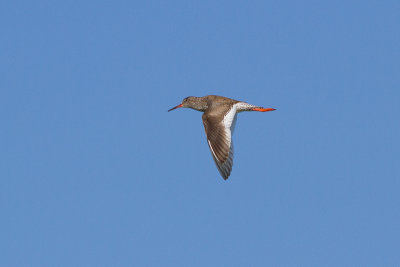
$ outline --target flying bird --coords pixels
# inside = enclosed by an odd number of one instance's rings
[[[266,112],[276,110],[273,108],[265,108],[225,97],[213,95],[207,95],[209,96],[199,97],[190,96],[183,99],[182,103],[168,110],[168,112],[181,107],[190,108],[203,112],[202,118],[204,126],[208,144],[217,167],[223,179],[227,180],[232,170],[233,160],[233,147],[232,136],[236,121],[237,113],[244,111],[253,111]]]

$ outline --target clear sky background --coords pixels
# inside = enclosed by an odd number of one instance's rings
[[[391,266],[400,264],[400,107],[400,1],[185,1],[41,1],[3,1],[0,5],[1,40],[0,45],[0,266]],[[277,110],[269,113],[249,112],[239,114],[234,137],[235,155],[233,170],[229,179],[225,182],[218,173],[207,145],[200,112],[188,109],[169,110],[187,96],[202,96],[210,94],[222,95]]]

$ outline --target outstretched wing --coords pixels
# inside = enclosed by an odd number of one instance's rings
[[[236,105],[228,107],[231,109],[224,108],[218,109],[214,109],[211,111],[206,111],[203,115],[203,122],[207,138],[208,144],[217,167],[222,177],[226,180],[229,176],[231,172],[233,164],[233,149],[232,134],[236,119]]]

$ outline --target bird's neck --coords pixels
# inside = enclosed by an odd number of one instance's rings
[[[208,102],[206,98],[204,97],[195,97],[189,107],[190,108],[203,112],[208,108]]]

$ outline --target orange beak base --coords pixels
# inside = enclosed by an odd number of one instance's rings
[[[168,112],[172,111],[172,110],[183,107],[183,104],[180,104],[168,110]]]

